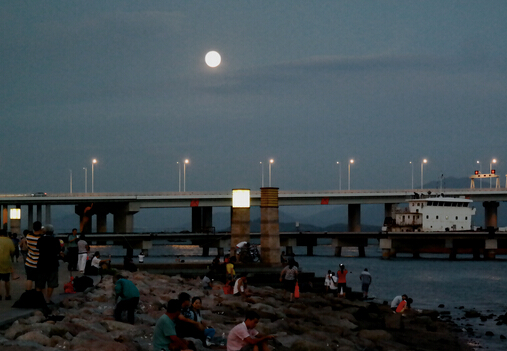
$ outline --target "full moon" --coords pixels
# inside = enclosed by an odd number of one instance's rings
[[[219,53],[215,51],[211,51],[206,54],[205,59],[206,64],[210,67],[217,67],[221,62],[221,57]]]

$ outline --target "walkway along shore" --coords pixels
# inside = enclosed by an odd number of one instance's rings
[[[112,276],[106,276],[96,287],[85,293],[69,294],[59,294],[68,278],[66,267],[60,267],[60,286],[55,292],[56,305],[52,307],[52,314],[61,318],[47,318],[39,311],[14,309],[10,307],[20,294],[20,286],[24,287],[24,275],[16,263],[16,273],[23,277],[13,282],[13,301],[2,301],[0,305],[3,329],[0,336],[1,350],[53,350],[57,349],[82,350],[152,350],[151,340],[155,323],[164,312],[164,304],[185,290],[192,296],[201,296],[203,304],[203,318],[216,329],[218,335],[227,334],[232,327],[243,321],[245,311],[249,309],[257,311],[262,316],[257,329],[263,333],[277,334],[276,344],[272,347],[277,350],[411,350],[472,350],[460,336],[455,325],[439,320],[439,312],[414,310],[402,315],[392,313],[390,306],[357,300],[341,298],[312,292],[302,292],[300,298],[293,303],[284,298],[283,290],[263,284],[253,283],[254,272],[249,287],[254,295],[244,300],[240,297],[224,294],[221,282],[216,282],[213,290],[202,291],[199,277],[195,278],[148,273],[143,265],[140,271],[133,273],[121,271],[139,287],[141,295],[135,325],[114,321],[113,315],[114,305]],[[8,320],[4,316],[7,310],[25,312]],[[219,349],[218,345],[206,349],[199,340],[194,340],[198,350]]]

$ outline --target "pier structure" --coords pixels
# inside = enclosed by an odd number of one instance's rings
[[[192,233],[214,234],[212,211],[214,207],[231,207],[231,230],[238,234],[231,242],[209,235],[207,241],[202,243],[204,255],[209,254],[209,248],[218,248],[220,254],[241,239],[241,235],[248,239],[249,210],[232,209],[232,192],[186,192],[182,193],[119,193],[29,194],[0,195],[1,217],[3,228],[17,230],[16,219],[9,219],[9,208],[20,208],[21,216],[19,228],[31,229],[34,219],[47,223],[51,223],[52,206],[65,205],[73,205],[80,219],[80,231],[84,233],[95,233],[99,234],[112,232],[120,234],[133,233],[135,214],[142,210],[153,208],[191,208],[192,226]],[[261,247],[273,252],[284,246],[289,255],[295,246],[307,246],[307,254],[312,255],[318,236],[305,235],[283,236],[274,235],[278,230],[278,210],[279,206],[316,205],[325,206],[348,205],[348,231],[354,235],[339,235],[332,238],[336,256],[340,256],[343,247],[352,246],[358,248],[360,256],[364,256],[364,251],[368,238],[361,235],[361,204],[383,204],[387,213],[394,204],[406,202],[414,197],[414,190],[398,190],[378,191],[372,190],[336,191],[281,191],[276,188],[264,188],[259,191],[250,191],[250,206],[261,206],[264,239]],[[446,189],[445,195],[450,197],[463,196],[477,202],[482,202],[485,209],[485,228],[497,228],[497,210],[499,203],[507,201],[507,188],[470,189]],[[410,247],[407,243],[400,246],[402,239],[384,235],[381,245],[386,251],[386,257]],[[472,244],[492,257],[505,246],[503,241],[490,236],[487,241]],[[131,252],[135,249],[150,250],[152,241],[147,238],[126,243],[126,248]],[[455,238],[447,238],[442,247],[447,250],[459,252],[464,244],[471,241],[460,241]],[[415,256],[424,251],[424,242],[420,245],[411,245]],[[113,215],[114,228],[107,228],[107,215]],[[424,193],[438,194],[440,189],[425,189]],[[275,261],[275,256],[269,253],[269,260]],[[92,223],[96,223],[96,228],[92,228]],[[276,261],[280,260],[277,253]],[[273,244],[278,239],[278,245]]]

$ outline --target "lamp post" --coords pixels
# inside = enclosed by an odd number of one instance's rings
[[[189,160],[187,159],[186,159],[184,161],[184,180],[183,185],[184,185],[183,190],[185,193],[186,189],[186,165],[189,164]]]
[[[84,167],[83,168],[85,172],[85,193],[87,193],[87,169],[88,168]]]
[[[479,174],[483,173],[482,172],[481,169],[482,165],[479,160],[478,162],[477,160],[477,164],[479,164]],[[482,178],[480,178],[480,188],[482,188]]]
[[[354,162],[354,161],[352,158],[349,162],[348,167],[348,190],[350,190],[350,178],[351,164],[355,163]]]
[[[269,187],[271,187],[271,167],[274,162],[273,158],[272,160],[271,158],[269,161]]]
[[[496,163],[497,161],[498,160],[494,159],[490,162],[490,176],[492,172],[492,164]],[[492,187],[491,176],[490,178],[490,188]]]
[[[341,179],[342,181],[341,176],[341,163],[339,162],[336,163],[339,165],[339,189],[341,192]]]
[[[412,189],[414,189],[414,167],[413,167],[414,165],[412,161],[410,161],[411,166],[412,170]]]
[[[94,158],[92,161],[92,191],[90,192],[94,193],[94,166],[97,162],[96,158],[95,160]]]
[[[260,161],[261,167],[261,187],[264,187],[264,164],[261,162]]]
[[[72,171],[73,170],[69,169],[70,175],[70,192],[72,195]]]
[[[421,163],[421,189],[423,189],[423,168],[424,164],[428,163],[427,162],[427,159],[423,159],[423,161]]]
[[[178,162],[177,161],[179,172],[179,184],[178,182],[179,186],[178,188],[179,190],[177,191],[181,192],[181,164]]]

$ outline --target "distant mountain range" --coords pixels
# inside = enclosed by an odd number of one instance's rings
[[[280,207],[279,212],[280,231],[296,231],[296,223],[300,224],[298,231],[348,231],[348,222],[347,205],[322,205],[321,207],[313,206],[302,206]],[[143,209],[134,216],[135,232],[176,232],[191,230],[191,209],[185,209]],[[361,231],[379,231],[384,219],[384,205],[361,205]],[[53,210],[53,224],[58,232],[70,232],[72,228],[79,226],[79,217],[74,213],[74,206],[55,206]],[[437,181],[433,181],[424,185],[425,189],[441,189],[444,194],[446,189],[469,188],[471,179],[450,177]],[[213,214],[213,224],[217,232],[225,232],[230,231],[230,209],[224,208],[216,208]],[[251,221],[251,232],[260,232],[260,207],[252,207],[250,215]],[[477,210],[473,220],[473,225],[484,226],[484,209],[481,203],[473,203]],[[502,202],[498,209],[498,226],[507,226],[507,206]],[[108,229],[112,232],[113,224],[112,215],[108,215]],[[489,187],[489,181],[484,181],[483,187]],[[421,189],[413,189],[418,193]]]

